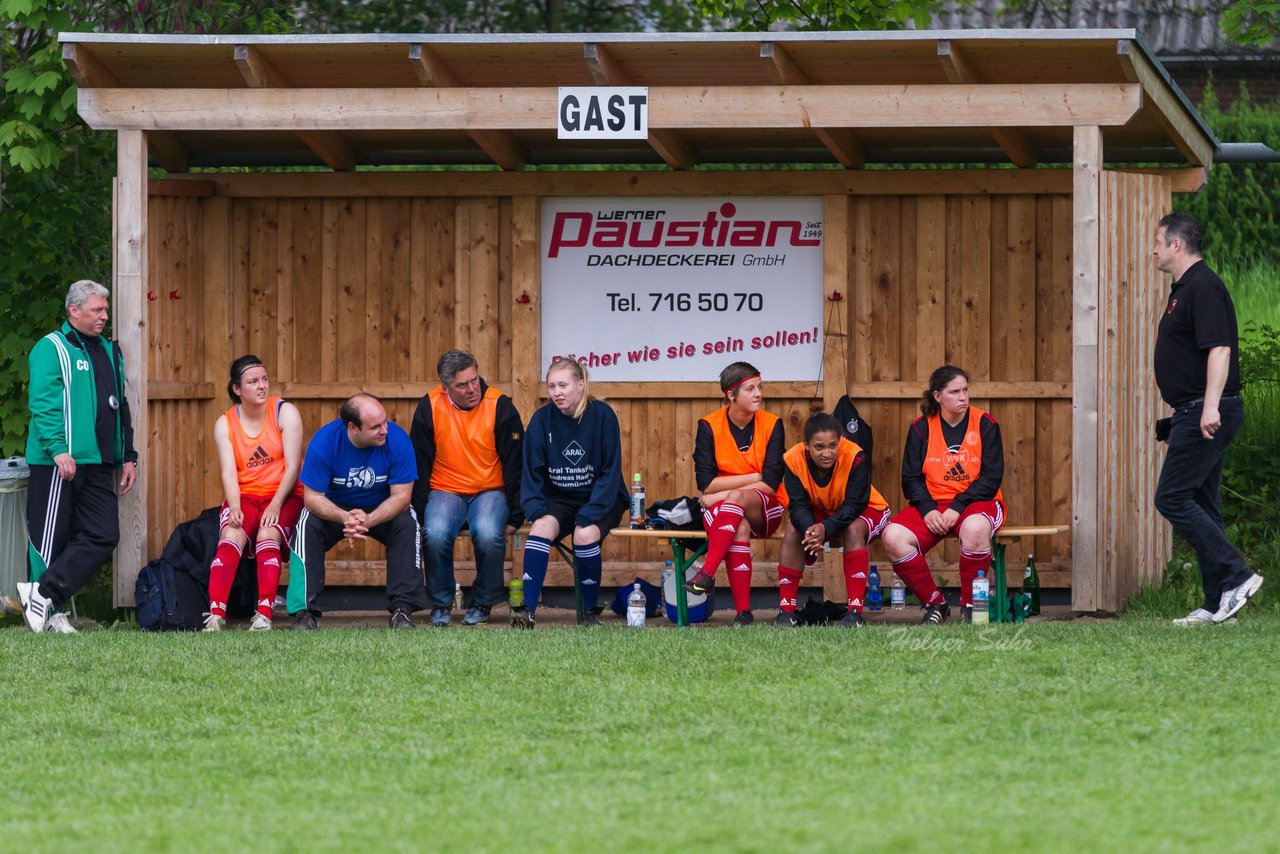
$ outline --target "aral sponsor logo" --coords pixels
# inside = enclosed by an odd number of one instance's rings
[[[564,449],[563,454],[572,464],[577,465],[587,454],[575,440]]]

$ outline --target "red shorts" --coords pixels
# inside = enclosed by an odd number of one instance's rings
[[[891,521],[908,529],[915,535],[920,553],[925,554],[945,538],[935,534],[927,528],[921,515],[915,507],[907,506],[893,517]],[[985,517],[991,525],[993,536],[1002,527],[1005,517],[1005,509],[1002,502],[993,500],[975,502],[966,507],[946,536],[955,536],[964,520],[971,516],[978,515]],[[937,506],[938,512],[944,512],[950,505],[951,501],[938,501]]]
[[[261,517],[271,501],[271,497],[242,496],[240,502],[243,517],[242,528],[251,543],[255,541],[260,525]],[[274,527],[282,534],[283,542],[287,543],[292,536],[303,508],[303,498],[296,494],[290,494],[282,506],[277,523]],[[221,509],[219,519],[220,529],[227,526],[230,512],[228,505],[224,502]]]
[[[775,533],[785,512],[785,508],[773,495],[758,489],[747,487],[760,497],[765,521],[765,530],[761,531],[748,519],[751,529],[751,536],[758,539],[766,538]],[[712,512],[719,506],[719,502],[711,508],[703,510],[704,529],[709,529],[712,525]]]
[[[868,507],[859,518],[867,525],[868,530],[866,542],[868,546],[880,535],[890,520],[891,514],[890,509],[876,510]],[[844,532],[845,531],[841,530],[832,535],[826,542],[830,547],[841,548]],[[806,567],[816,565],[816,556],[806,553]],[[815,521],[820,523],[828,517],[820,512],[815,512]]]

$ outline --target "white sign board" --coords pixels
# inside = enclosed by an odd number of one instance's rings
[[[557,139],[648,139],[648,87],[560,87],[558,102]]]
[[[541,229],[542,367],[560,355],[587,363],[593,379],[612,381],[715,381],[726,364],[740,360],[753,363],[768,381],[817,381],[822,363],[823,253],[822,199],[701,197],[697,198],[560,198],[543,200]]]

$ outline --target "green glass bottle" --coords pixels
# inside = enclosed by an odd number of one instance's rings
[[[1040,580],[1035,565],[1034,557],[1028,553],[1021,592],[1029,595],[1031,603],[1030,614],[1035,615],[1040,615]]]

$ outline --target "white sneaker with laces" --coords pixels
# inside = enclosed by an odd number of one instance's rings
[[[270,631],[272,628],[272,622],[271,618],[264,616],[259,612],[255,612],[249,627],[249,631]]]
[[[68,634],[79,633],[71,624],[67,615],[62,612],[54,612],[47,619],[43,630],[46,632]]]
[[[1236,587],[1222,593],[1219,609],[1213,617],[1215,622],[1222,623],[1236,614],[1258,590],[1262,584],[1263,577],[1253,572],[1246,580]]]
[[[1197,626],[1201,625],[1212,624],[1214,615],[1213,613],[1203,608],[1198,608],[1184,617],[1172,619],[1172,624],[1180,626]]]
[[[17,584],[21,603],[22,601],[24,619],[28,627],[34,632],[43,632],[47,621],[52,615],[51,601],[40,593],[39,583]]]
[[[205,620],[202,632],[217,632],[222,630],[225,625],[225,619],[215,614],[210,613],[205,615]]]

